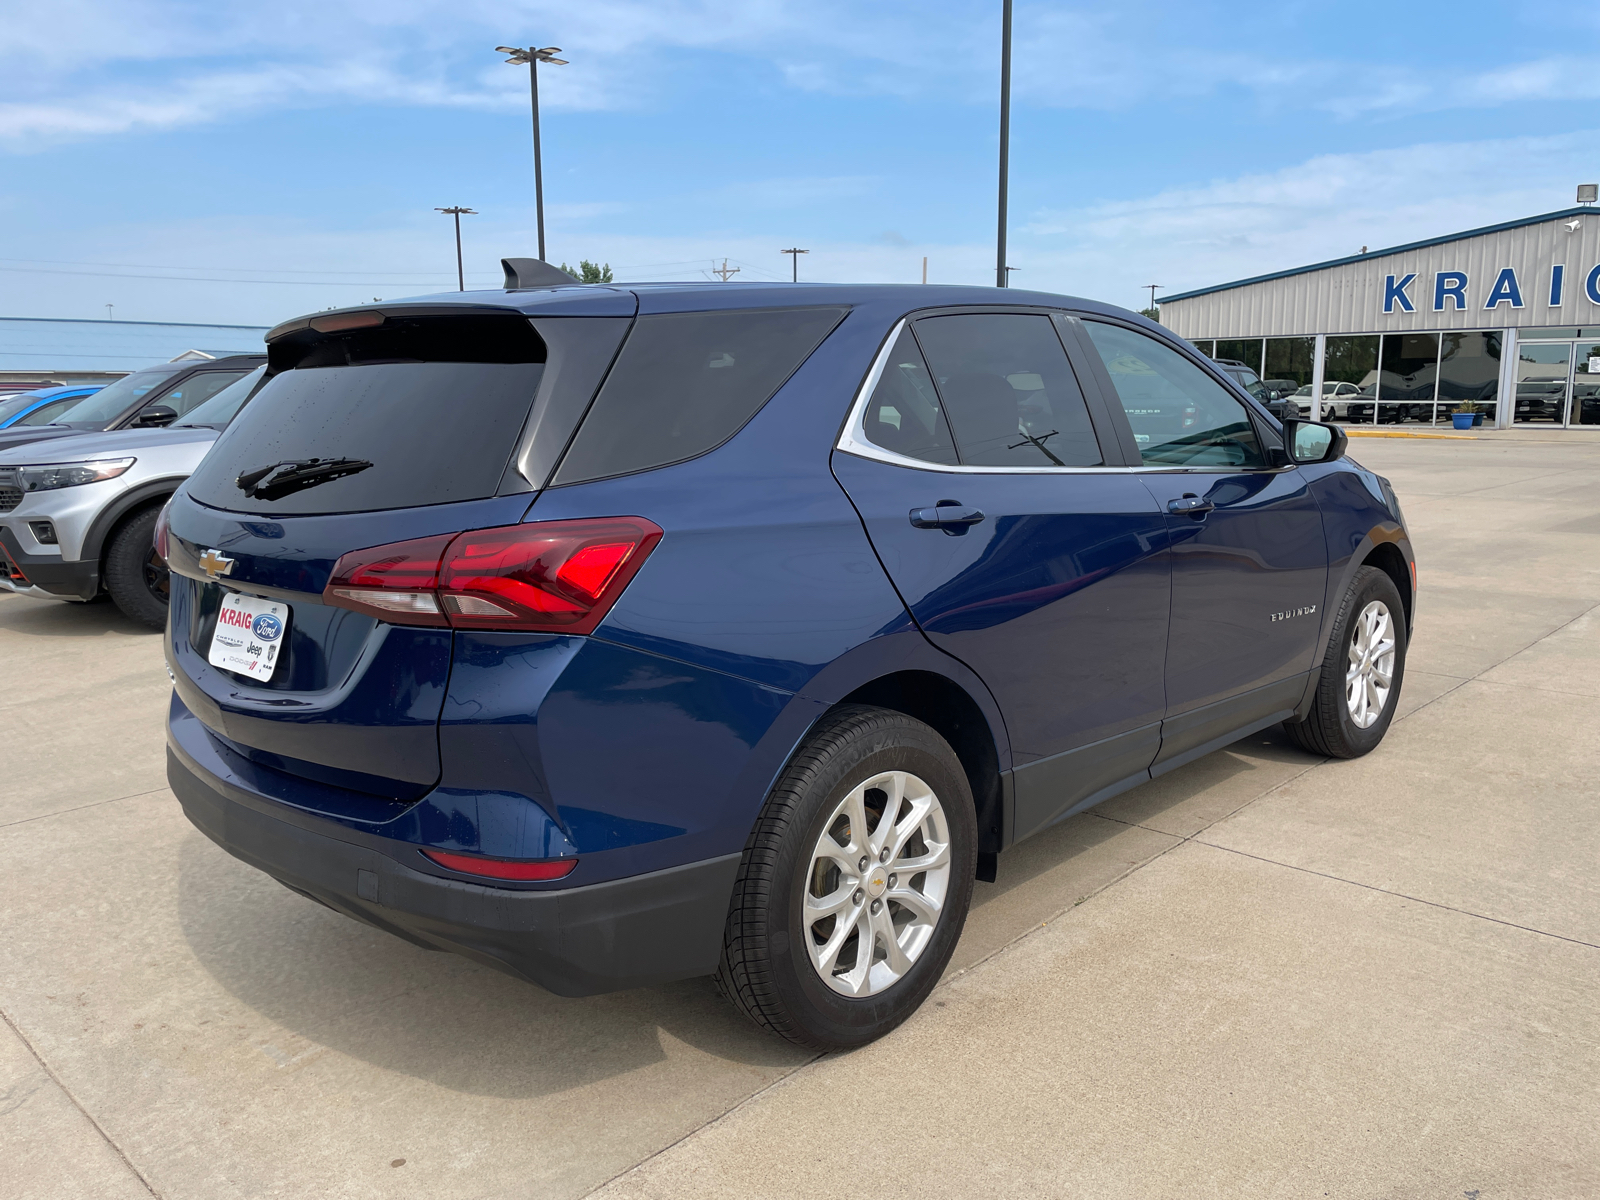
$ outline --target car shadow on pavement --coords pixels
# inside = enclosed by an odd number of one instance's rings
[[[0,629],[24,636],[75,637],[109,634],[142,637],[158,636],[161,632],[127,618],[105,595],[87,603],[46,600],[0,592]]]
[[[293,1057],[323,1048],[468,1094],[521,1099],[565,1092],[696,1052],[754,1069],[753,1087],[812,1056],[757,1030],[721,999],[710,978],[570,1000],[453,954],[428,952],[307,900],[230,857],[196,831],[184,838],[179,855],[178,917],[197,961],[226,991],[292,1036],[270,1053]],[[1002,857],[998,883],[979,885],[956,965],[974,962],[1177,843],[1180,838],[1091,812],[1059,822]],[[1153,819],[1211,793],[1238,793],[1241,778],[1275,763],[1280,771],[1314,762],[1275,731],[1236,744],[1134,791],[1142,819]]]

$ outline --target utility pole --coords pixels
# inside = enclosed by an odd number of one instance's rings
[[[1007,228],[1011,62],[1012,0],[1003,0],[1000,115],[999,178],[998,195],[997,286],[1003,288],[1008,286],[1007,255]]]
[[[797,266],[799,255],[809,253],[809,250],[797,248],[790,248],[779,251],[792,256],[792,282],[798,282]]]
[[[108,314],[108,321],[114,320],[113,311],[114,305],[108,303],[103,306],[106,307]]]
[[[1165,285],[1155,284],[1144,285],[1151,293],[1149,308],[1156,309],[1155,291],[1160,287]]]
[[[923,255],[922,262],[922,284],[926,285],[927,281],[928,267],[928,257]]]
[[[457,207],[436,208],[436,211],[452,216],[454,220],[455,232],[455,240],[458,264],[458,290],[464,291],[464,273],[460,227],[460,215],[478,215],[470,208],[455,206]]]
[[[721,267],[717,267],[714,263],[711,269],[712,273],[717,274],[723,282],[727,282],[731,276],[740,272],[741,268],[729,268],[727,264],[727,260],[725,257]]]
[[[524,49],[500,45],[495,51],[511,55],[505,61],[512,65],[527,65],[530,69],[530,88],[531,92],[538,254],[540,261],[546,261],[546,255],[542,187],[542,171],[537,70],[540,62],[550,65],[567,65],[568,61],[553,56],[561,51],[559,47],[534,48]]]

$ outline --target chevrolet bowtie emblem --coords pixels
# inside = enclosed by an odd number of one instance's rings
[[[198,558],[198,564],[205,572],[210,579],[214,580],[220,576],[230,575],[235,563],[234,559],[220,554],[214,549],[208,549]]]

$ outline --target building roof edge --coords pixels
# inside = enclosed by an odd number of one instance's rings
[[[1600,208],[1592,206],[1574,206],[1569,208],[1540,215],[1473,229],[1457,233],[1385,248],[1369,252],[1197,289],[1157,298],[1157,305],[1187,300],[1210,294],[1314,272],[1519,228],[1580,214],[1600,214]]]

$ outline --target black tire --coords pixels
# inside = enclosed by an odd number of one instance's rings
[[[155,629],[164,629],[167,622],[170,582],[167,567],[154,553],[154,529],[161,507],[157,505],[141,510],[125,521],[112,535],[105,557],[105,583],[113,602],[129,618]]]
[[[1292,740],[1306,751],[1334,758],[1351,759],[1365,755],[1377,747],[1390,727],[1403,683],[1407,645],[1404,607],[1394,582],[1383,570],[1366,565],[1358,569],[1337,611],[1313,702],[1305,720],[1284,722],[1284,728]],[[1394,644],[1394,658],[1390,687],[1376,720],[1364,729],[1358,724],[1347,701],[1346,681],[1361,614],[1375,601],[1388,609]]]
[[[969,783],[957,756],[932,728],[902,713],[862,706],[844,706],[827,716],[804,743],[774,787],[747,842],[731,902],[717,982],[722,994],[761,1028],[797,1044],[824,1051],[859,1046],[887,1034],[916,1010],[939,980],[960,935],[971,900],[976,864],[976,819]],[[926,944],[901,977],[875,994],[859,998],[842,995],[825,981],[805,943],[811,932],[802,925],[802,905],[812,877],[812,854],[837,806],[859,785],[886,770],[906,771],[926,782],[938,799],[948,831],[950,874],[943,904]],[[885,817],[867,815],[876,836]],[[880,872],[874,864],[863,872],[864,885]]]

